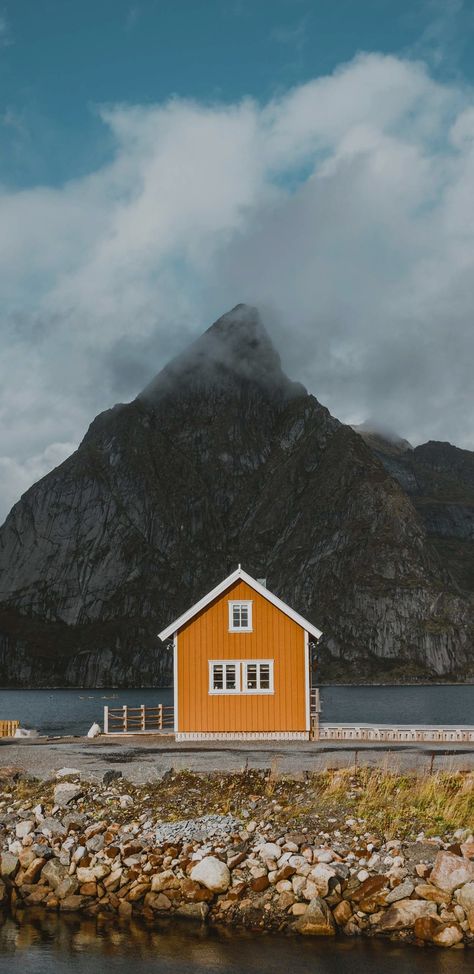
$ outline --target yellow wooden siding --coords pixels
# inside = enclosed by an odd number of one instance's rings
[[[183,733],[230,732],[293,732],[306,730],[306,691],[305,636],[301,627],[243,581],[238,580],[178,632],[178,730]],[[209,660],[235,660],[253,659],[274,661],[274,694],[209,694]],[[252,619],[253,632],[228,632],[228,602],[234,600],[251,600],[253,604]]]

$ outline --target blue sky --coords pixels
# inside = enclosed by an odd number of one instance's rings
[[[474,406],[472,394],[474,271],[474,0],[94,0],[0,0],[0,520],[22,491],[75,450],[92,418],[101,410],[134,397],[168,361],[221,314],[241,301],[258,305],[290,376],[301,381],[344,423],[371,421],[416,443],[438,438],[474,450]]]
[[[264,100],[294,85],[328,73],[361,50],[428,58],[435,76],[474,78],[472,35],[474,3],[468,0],[273,0],[91,0],[0,0],[0,20],[4,25],[0,65],[1,112],[3,121],[0,179],[10,185],[54,184],[88,172],[113,154],[112,142],[97,114],[97,106],[110,103],[152,104],[176,95],[207,101],[234,101],[247,95]]]

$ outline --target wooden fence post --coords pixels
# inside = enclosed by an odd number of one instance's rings
[[[104,706],[104,734],[108,734],[109,730],[109,710],[108,706]]]
[[[163,728],[163,704],[161,703],[159,704],[158,713],[158,719],[159,729],[162,730]]]
[[[142,731],[145,731],[146,727],[145,720],[145,705],[141,705],[141,727]]]
[[[128,727],[128,710],[127,705],[123,705],[123,731],[127,733]]]

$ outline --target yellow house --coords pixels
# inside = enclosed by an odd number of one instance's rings
[[[268,590],[264,585],[239,568],[158,635],[163,641],[173,637],[174,667],[174,728],[177,741],[215,739],[270,739],[285,740],[308,739],[310,732],[310,665],[309,636],[318,641],[323,633]]]

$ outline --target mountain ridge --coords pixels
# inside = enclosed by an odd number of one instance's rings
[[[288,379],[256,310],[237,305],[172,362],[131,402],[103,412],[92,422],[76,453],[23,494],[0,531],[0,682],[6,685],[162,685],[171,679],[170,652],[160,646],[156,634],[240,563],[255,577],[267,577],[268,587],[324,631],[321,647],[322,674],[330,678],[462,678],[473,671],[473,604],[447,571],[410,496],[361,436],[334,418],[303,386]]]

